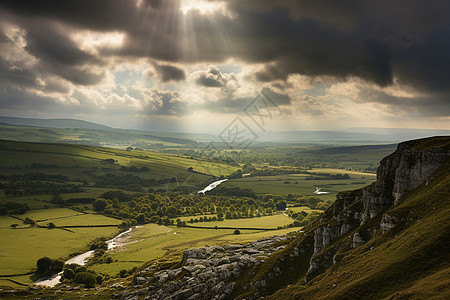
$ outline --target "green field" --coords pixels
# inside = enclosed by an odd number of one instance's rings
[[[301,194],[307,196],[313,196],[327,201],[334,200],[337,193],[343,191],[357,189],[372,183],[376,178],[376,174],[356,172],[349,171],[338,169],[313,169],[308,172],[336,174],[347,174],[351,177],[348,179],[331,179],[307,180],[304,178],[315,176],[306,174],[295,174],[272,176],[248,177],[228,180],[221,185],[227,187],[235,186],[241,188],[249,188],[253,190],[258,194]],[[315,187],[320,187],[324,192],[328,192],[331,194],[319,195],[314,194]]]
[[[314,209],[312,209],[306,206],[301,206],[299,207],[288,207],[288,211],[289,210],[293,212],[301,212],[303,211],[309,214],[312,213],[319,214],[323,212],[322,210]]]
[[[227,230],[203,229],[169,227],[152,224],[148,224],[134,229],[132,235],[127,241],[125,246],[111,251],[109,255],[113,258],[114,262],[109,264],[104,263],[91,266],[93,270],[106,274],[116,275],[122,269],[127,269],[140,266],[147,261],[160,257],[170,252],[179,251],[190,248],[202,247],[206,245],[237,243],[247,242],[274,235],[282,235],[290,232],[299,230],[299,228],[292,228],[270,231],[259,231],[241,230],[241,235],[235,235],[231,229]],[[247,220],[239,220],[242,227],[247,226]],[[271,217],[262,217],[262,221],[266,218]]]
[[[114,261],[109,264],[104,263],[91,266],[91,268],[104,274],[115,275],[121,270],[139,266],[148,261],[162,256],[169,252],[178,251],[189,248],[215,244],[224,244],[232,242],[246,242],[273,235],[279,235],[298,230],[298,228],[291,228],[271,231],[241,230],[241,235],[235,235],[232,229],[202,229],[169,227],[152,224],[148,224],[134,229],[131,236],[125,241],[125,245],[108,252]],[[101,236],[110,237],[118,233],[118,229],[114,227],[98,228],[72,228],[68,231],[57,228],[51,229],[31,227],[10,216],[1,216],[0,221],[0,234],[2,241],[0,248],[0,275],[23,274],[32,271],[37,260],[44,256],[65,259],[71,254],[86,251],[90,242]],[[33,210],[19,216],[22,220],[27,217],[36,220],[38,225],[44,226],[52,221],[56,226],[93,225],[111,225],[120,223],[120,221],[100,215],[80,213],[67,208],[53,208],[55,209]],[[293,220],[283,214],[277,214],[272,216],[235,220],[227,220],[219,222],[196,223],[196,225],[215,226],[273,228],[290,224]],[[31,283],[30,275],[9,278],[27,284]],[[1,282],[6,285],[15,286],[15,284],[3,278]],[[19,224],[18,229],[11,229],[10,225],[14,223]],[[27,245],[24,249],[23,245]]]
[[[187,156],[166,154],[140,150],[133,150],[129,151],[117,149],[76,145],[25,143],[10,141],[0,140],[0,174],[6,176],[36,173],[67,176],[72,183],[88,183],[84,188],[86,192],[69,196],[78,197],[98,197],[103,191],[93,187],[100,177],[109,174],[116,176],[136,176],[144,180],[167,180],[172,179],[172,183],[165,183],[154,185],[141,186],[141,188],[173,189],[181,186],[190,188],[194,190],[203,185],[214,180],[214,176],[226,176],[238,168],[232,166],[193,159]],[[148,169],[143,172],[127,172],[122,169],[131,167]],[[45,197],[40,196],[24,196],[30,199],[46,200],[50,197]],[[9,197],[8,201],[15,200],[20,201],[19,197]],[[42,208],[38,203],[34,202],[32,206]],[[193,168],[194,172],[190,172],[187,168]],[[0,201],[6,199],[2,194]],[[106,161],[110,159],[113,163]]]
[[[294,221],[283,213],[279,213],[271,216],[267,216],[241,219],[226,219],[222,221],[208,222],[201,222],[192,224],[193,226],[204,227],[212,227],[216,226],[220,227],[243,228],[258,228],[271,229],[276,228],[279,226],[283,226],[291,224]],[[193,217],[185,217],[184,219],[190,220]],[[188,225],[192,225],[189,222]]]
[[[70,228],[70,231],[63,230],[58,228],[50,229],[36,227],[30,227],[22,224],[19,220],[9,216],[0,216],[0,234],[1,238],[0,249],[0,275],[22,274],[32,271],[38,259],[44,256],[48,256],[54,259],[63,258],[67,258],[70,254],[83,252],[87,250],[90,242],[99,237],[110,237],[118,233],[118,229],[114,227],[90,228]],[[87,214],[81,214],[72,210],[64,208],[58,208],[56,209],[34,210],[18,217],[22,218],[29,217],[34,219],[39,224],[45,225],[48,222],[54,222],[56,226],[71,225],[100,225],[119,224],[119,220],[114,219],[99,215]],[[15,223],[20,225],[17,229],[10,229],[10,225]],[[28,279],[25,283],[32,283],[28,275]],[[22,282],[25,277],[21,276]]]

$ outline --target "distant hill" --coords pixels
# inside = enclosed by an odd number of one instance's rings
[[[326,142],[331,143],[335,142],[348,143],[397,143],[406,140],[429,137],[439,135],[450,135],[450,130],[420,129],[385,128],[350,128],[336,131],[293,131],[267,132],[260,135],[260,141],[285,142],[294,142],[298,143],[313,142]]]
[[[48,119],[28,118],[10,117],[0,116],[0,123],[4,123],[12,125],[20,125],[41,127],[62,128],[71,128],[90,129],[107,130],[111,130],[112,128],[108,126],[90,122],[81,120],[73,119]]]

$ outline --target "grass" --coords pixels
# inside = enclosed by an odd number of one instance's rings
[[[127,269],[140,266],[147,261],[161,257],[167,253],[181,251],[185,249],[201,247],[208,245],[220,244],[239,243],[253,241],[262,238],[275,235],[282,235],[290,232],[299,230],[299,228],[291,228],[272,231],[259,231],[241,230],[241,235],[235,235],[231,229],[227,230],[201,229],[169,227],[152,224],[147,224],[134,230],[132,235],[127,244],[123,247],[112,251],[108,254],[113,258],[114,262],[110,264],[103,264],[93,265],[91,268],[96,271],[106,274],[115,275],[122,269]]]
[[[294,220],[282,213],[278,213],[271,216],[256,217],[252,218],[232,219],[225,219],[224,221],[206,222],[193,223],[192,225],[201,227],[212,227],[216,226],[221,227],[244,228],[265,228],[269,229],[276,228],[279,226],[283,226],[291,224]],[[188,225],[191,225],[189,222]]]
[[[312,209],[308,207],[304,206],[299,206],[301,207],[288,207],[288,210],[295,212],[300,212],[304,211],[309,214],[313,213],[318,214],[324,213],[323,212],[322,210]]]
[[[3,175],[20,174],[27,172],[39,172],[47,174],[56,174],[65,175],[71,178],[81,178],[91,182],[96,180],[84,171],[92,171],[99,175],[106,172],[114,173],[119,172],[122,166],[149,167],[149,172],[141,172],[134,174],[146,179],[171,178],[175,176],[179,182],[190,182],[197,185],[212,179],[209,175],[218,176],[227,175],[235,171],[236,167],[217,163],[213,163],[191,159],[187,157],[149,151],[137,150],[128,151],[117,149],[88,146],[61,144],[50,144],[28,143],[0,140],[0,168]],[[56,164],[59,168],[37,169],[24,168],[33,163],[48,164]],[[118,161],[114,164],[104,162],[108,157]],[[201,174],[186,171],[190,167]]]
[[[305,178],[313,176],[317,177],[319,175],[296,174],[272,176],[250,177],[229,180],[221,184],[226,187],[236,186],[240,188],[249,188],[253,190],[258,194],[302,194],[306,196],[313,196],[328,201],[334,200],[337,193],[342,191],[358,189],[372,183],[376,178],[376,174],[347,171],[339,169],[314,169],[309,172],[336,174],[344,174],[346,173],[350,175],[350,179],[328,180],[305,180]],[[317,195],[313,193],[316,187],[322,188],[322,190],[331,194]]]
[[[44,256],[48,256],[54,259],[63,258],[67,258],[70,254],[86,251],[90,242],[99,237],[109,237],[119,232],[118,229],[113,227],[103,228],[71,228],[71,232],[56,228],[51,230],[44,228],[21,226],[24,229],[10,229],[8,226],[14,223],[20,223],[20,221],[8,216],[0,216],[0,275],[23,274],[32,271],[38,259]],[[54,222],[57,226],[64,225],[93,225],[116,224],[120,222],[118,220],[98,215],[87,214],[83,215],[71,210],[63,208],[31,211],[19,216],[22,218],[30,217],[36,220],[46,220]],[[20,282],[31,283],[29,277],[18,276]],[[14,277],[10,279],[18,279]]]
[[[355,249],[350,248],[342,253],[341,257],[337,263],[331,266],[311,281],[305,284],[300,275],[297,283],[279,291],[268,298],[277,299],[346,299],[350,298],[361,299],[371,298],[376,299],[449,299],[450,295],[449,265],[448,240],[450,233],[450,211],[448,199],[450,192],[450,179],[448,163],[434,173],[428,185],[423,184],[418,188],[404,196],[400,204],[391,208],[385,214],[396,216],[400,221],[395,228],[384,234],[379,232],[365,244]],[[333,243],[331,247],[340,247],[339,243]]]

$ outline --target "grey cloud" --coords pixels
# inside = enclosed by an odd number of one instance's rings
[[[286,79],[289,74],[297,73],[309,76],[331,76],[344,79],[353,76],[384,86],[392,84],[394,76],[404,83],[413,85],[428,93],[449,99],[450,57],[450,2],[445,0],[409,1],[392,0],[388,1],[350,0],[346,1],[318,0],[314,1],[300,0],[263,1],[257,0],[227,0],[228,6],[233,15],[232,19],[225,15],[203,15],[196,11],[190,11],[186,17],[179,10],[180,0],[146,1],[144,6],[138,7],[135,1],[105,0],[92,1],[88,0],[45,0],[39,1],[5,0],[0,2],[0,8],[15,16],[15,21],[27,30],[30,52],[42,61],[41,67],[44,71],[59,75],[78,84],[94,84],[103,78],[101,72],[83,73],[87,70],[76,68],[80,63],[101,67],[101,59],[85,54],[59,32],[56,27],[105,31],[119,31],[125,33],[125,43],[121,49],[104,49],[100,56],[144,57],[172,63],[219,62],[234,58],[245,63],[263,63],[266,67],[255,74],[257,81],[268,82]],[[224,83],[212,76],[197,80],[200,85],[218,87]],[[172,78],[170,69],[166,78]]]
[[[153,65],[156,71],[158,76],[162,82],[176,81],[180,81],[186,79],[186,75],[184,70],[175,66],[170,65],[158,64],[156,63]]]
[[[196,74],[198,76],[196,80],[196,84],[206,87],[223,87],[230,81],[228,80],[233,80],[237,81],[235,75],[231,74],[222,74],[222,73],[218,67],[214,66],[210,66],[207,70],[201,71]]]
[[[262,93],[271,100],[273,106],[276,106],[287,105],[291,104],[291,98],[287,95],[277,93],[268,88],[263,88]]]
[[[181,93],[170,91],[161,91],[155,90],[152,94],[153,101],[149,105],[150,109],[149,113],[159,115],[184,115],[186,112],[186,107],[184,102],[180,100]]]

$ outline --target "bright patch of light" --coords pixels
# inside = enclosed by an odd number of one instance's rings
[[[120,48],[124,42],[125,34],[120,32],[108,32],[108,33],[88,31],[81,31],[83,32],[78,32],[73,35],[72,38],[79,46],[83,50],[89,52],[95,52],[99,48]]]
[[[227,12],[226,3],[224,2],[214,2],[203,0],[182,0],[181,3],[181,10],[185,15],[191,11],[197,11],[204,15],[219,13],[225,15],[229,14]]]

